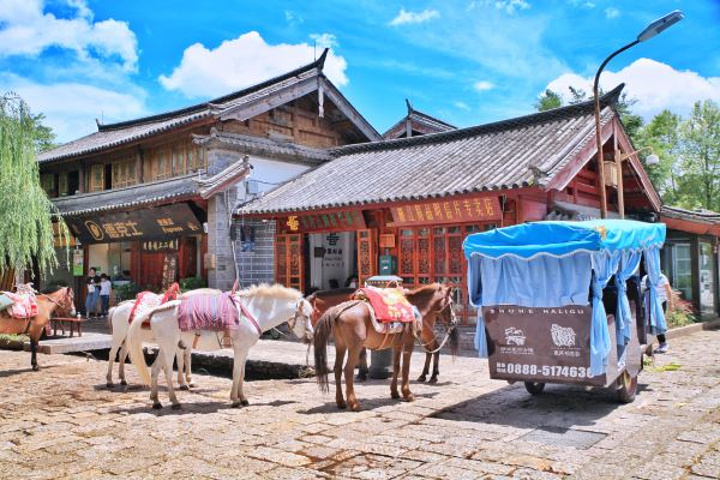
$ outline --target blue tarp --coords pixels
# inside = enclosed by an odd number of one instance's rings
[[[665,240],[665,225],[626,220],[594,220],[578,222],[556,221],[533,222],[489,231],[468,236],[465,240],[463,246],[466,257],[470,258],[474,253],[491,258],[498,258],[505,255],[513,255],[524,258],[530,258],[540,254],[562,256],[578,251],[597,251],[642,250],[652,246],[661,246]]]
[[[620,273],[621,288],[625,278],[633,273],[639,263],[638,255],[627,256],[629,252],[644,253],[652,274],[654,260],[659,265],[659,250],[665,239],[666,225],[624,220],[595,220],[581,222],[536,222],[503,228],[467,236],[463,245],[468,262],[468,284],[470,299],[475,306],[492,305],[547,306],[586,305],[588,288],[592,286],[593,304],[591,339],[591,375],[598,375],[604,372],[611,345],[602,298],[602,291],[613,274]],[[487,357],[487,347],[481,308],[479,308],[476,332],[476,346],[481,357]],[[628,309],[619,308],[617,324],[620,328],[618,339],[622,351],[627,340],[625,330],[631,319]],[[653,331],[664,331],[665,327],[661,307],[656,299],[650,324],[658,326]]]

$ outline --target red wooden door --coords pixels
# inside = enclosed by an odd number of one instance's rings
[[[362,229],[357,231],[357,244],[358,266],[358,286],[364,286],[365,279],[377,275],[378,269],[377,246],[377,230],[373,229]]]
[[[275,241],[275,281],[280,284],[304,292],[304,240],[302,234],[277,234]]]

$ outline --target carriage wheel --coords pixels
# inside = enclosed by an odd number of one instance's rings
[[[524,382],[525,387],[528,392],[532,395],[537,395],[541,394],[544,390],[546,384],[542,382]]]
[[[619,387],[617,391],[617,396],[618,400],[622,403],[632,403],[635,399],[637,391],[637,376],[633,377],[626,371],[624,371],[620,378],[617,381]]]

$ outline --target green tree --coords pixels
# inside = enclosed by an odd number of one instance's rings
[[[563,103],[562,97],[558,93],[548,89],[542,94],[541,94],[538,100],[535,104],[535,108],[540,112],[552,109],[561,107]]]
[[[67,240],[67,229],[54,206],[45,193],[40,184],[38,164],[36,158],[36,147],[38,140],[38,117],[31,114],[28,107],[22,99],[14,95],[8,94],[0,97],[0,199],[0,262],[0,270],[12,269],[18,272],[31,268],[34,261],[41,271],[51,270],[58,265],[54,247],[53,220],[57,220],[61,236]]]
[[[636,139],[637,148],[651,147],[660,160],[659,165],[645,166],[648,175],[665,202],[672,205],[677,203],[679,198],[678,171],[676,162],[680,152],[680,133],[681,117],[667,110],[663,110],[638,132]],[[644,161],[648,154],[644,153],[641,157]]]
[[[51,127],[47,126],[43,123],[45,120],[45,115],[41,113],[42,114],[35,114],[30,116],[33,123],[35,132],[35,147],[37,152],[43,152],[56,147],[58,143],[55,143],[56,136]]]
[[[681,156],[680,163],[681,175],[678,179],[679,184],[680,203],[687,208],[702,207],[709,210],[720,211],[720,106],[711,100],[696,102],[689,118],[680,125],[680,152]]]

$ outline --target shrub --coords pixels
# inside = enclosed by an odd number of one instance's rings
[[[133,299],[138,295],[139,289],[138,285],[132,282],[124,285],[115,286],[114,290],[117,302]]]
[[[666,320],[668,328],[674,328],[688,325],[699,321],[698,317],[691,302],[682,299],[677,291],[673,290],[672,292],[673,300],[673,309],[667,311],[666,316]]]
[[[181,279],[179,282],[180,287],[182,292],[184,292],[201,288],[205,288],[207,285],[206,281],[201,277],[189,277]]]

